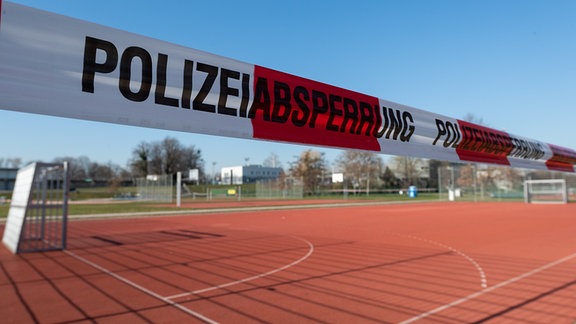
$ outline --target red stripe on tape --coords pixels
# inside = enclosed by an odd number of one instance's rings
[[[456,151],[460,159],[464,161],[468,161],[490,163],[505,165],[510,164],[507,158],[513,148],[512,142],[510,136],[506,133],[464,121],[458,120],[459,125],[462,133],[462,139],[457,148]]]
[[[381,119],[378,113],[379,103],[377,98],[266,68],[255,65],[254,92],[254,100],[250,110],[254,138],[336,147],[376,151],[380,151],[380,147],[374,134],[380,127]]]
[[[546,163],[547,168],[551,170],[561,171],[568,172],[574,172],[574,164],[576,164],[576,152],[570,149],[550,144],[548,145],[552,151],[553,155]]]

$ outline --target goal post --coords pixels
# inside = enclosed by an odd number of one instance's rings
[[[59,163],[41,163],[37,162],[22,168],[18,171],[2,241],[7,248],[14,254],[29,252],[38,252],[54,250],[62,250],[66,248],[68,205],[69,179],[67,162]]]
[[[568,192],[566,182],[564,179],[544,179],[542,180],[528,180],[524,181],[524,197],[526,203],[568,203]]]

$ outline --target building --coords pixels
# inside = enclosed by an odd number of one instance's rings
[[[0,168],[0,191],[12,191],[14,187],[15,182],[18,170],[17,168]]]
[[[283,172],[283,168],[271,167],[266,167],[259,165],[248,165],[244,166],[225,167],[221,169],[221,184],[238,184],[253,183],[259,180],[272,179],[277,179]]]

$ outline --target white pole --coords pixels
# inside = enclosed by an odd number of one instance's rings
[[[177,180],[176,187],[177,185],[176,192],[176,203],[177,207],[181,207],[181,192],[182,176],[181,172],[177,172]]]

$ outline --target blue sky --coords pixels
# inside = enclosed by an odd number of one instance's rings
[[[576,1],[481,0],[477,1],[308,1],[146,1],[16,0],[15,2],[136,33],[312,79],[455,118],[464,118],[468,113],[482,119],[485,125],[518,135],[574,149],[576,144]],[[244,140],[84,121],[4,111],[0,111],[0,123],[2,128],[0,158],[21,158],[25,162],[35,160],[49,161],[62,156],[87,156],[93,161],[126,166],[137,143],[159,141],[168,136],[176,138],[184,145],[193,145],[201,150],[207,168],[245,164],[247,157],[250,163],[260,164],[272,153],[277,154],[285,168],[308,146]],[[325,153],[331,163],[342,151],[324,148],[313,148]]]

